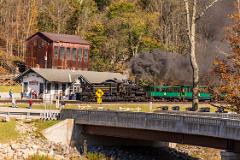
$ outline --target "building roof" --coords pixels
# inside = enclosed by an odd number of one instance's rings
[[[28,38],[27,38],[26,42],[27,41],[36,35],[38,35],[43,38],[46,39],[47,39],[52,42],[61,42],[70,43],[81,44],[85,44],[89,45],[89,42],[83,39],[79,36],[75,35],[61,34],[54,33],[44,32],[38,32],[34,34]]]
[[[128,79],[126,78],[128,77],[124,75],[119,73],[105,72],[88,71],[78,70],[62,69],[36,68],[31,68],[14,79],[17,80],[18,80],[25,75],[30,72],[34,72],[41,76],[43,78],[47,80],[47,81],[54,82],[71,83],[75,81],[78,77],[82,76],[84,79],[90,83],[102,83],[108,80],[113,80],[120,81]]]

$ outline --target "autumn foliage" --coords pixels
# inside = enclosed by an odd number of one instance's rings
[[[230,53],[225,59],[219,59],[215,61],[215,72],[220,84],[217,88],[216,90],[215,90],[219,97],[224,97],[224,100],[228,103],[230,104],[229,109],[238,113],[240,113],[240,13],[238,9],[238,12],[237,12],[230,17],[233,21],[233,25],[229,27],[228,32],[227,39],[231,48],[231,52]]]

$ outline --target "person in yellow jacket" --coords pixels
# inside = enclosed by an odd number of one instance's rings
[[[97,103],[100,104],[102,103],[102,97],[104,94],[104,93],[101,89],[97,89],[96,94],[97,99]]]

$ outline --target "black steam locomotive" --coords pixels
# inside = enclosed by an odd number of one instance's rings
[[[146,101],[147,97],[147,95],[145,91],[142,87],[140,87],[131,81],[127,80],[125,81],[121,81],[109,80],[105,82],[100,84],[96,84],[82,83],[81,86],[82,89],[81,92],[77,93],[76,98],[81,101],[85,101],[89,102],[92,101],[96,101],[96,94],[95,94],[98,89],[101,89],[104,93],[103,97],[103,101],[107,101],[111,102],[118,101]]]

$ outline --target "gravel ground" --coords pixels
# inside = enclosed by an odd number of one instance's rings
[[[205,147],[201,147],[197,146],[187,145],[177,144],[176,149],[176,150],[180,152],[185,153],[194,157],[196,157],[201,160],[221,160],[220,154],[221,150],[217,149],[209,148]]]

